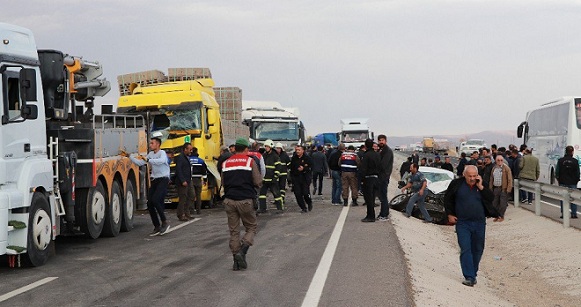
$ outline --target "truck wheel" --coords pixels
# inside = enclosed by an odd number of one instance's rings
[[[95,187],[90,189],[84,206],[81,206],[81,219],[82,217],[81,230],[89,237],[95,239],[100,236],[104,226],[106,209],[108,204],[107,197],[103,184],[98,180]]]
[[[113,181],[111,192],[111,199],[106,209],[106,215],[103,230],[103,235],[105,236],[114,237],[119,235],[120,230],[122,222],[122,218],[123,196],[119,185],[117,181]]]
[[[29,213],[28,235],[27,244],[27,251],[25,259],[25,262],[31,266],[40,266],[44,264],[48,261],[50,248],[49,248],[52,244],[52,224],[50,216],[50,207],[47,199],[40,193],[34,193],[33,196]]]
[[[123,203],[123,214],[121,227],[121,231],[126,232],[130,231],[133,227],[133,223],[134,211],[136,207],[136,195],[135,186],[132,180],[128,180],[126,184],[126,191],[125,200]]]

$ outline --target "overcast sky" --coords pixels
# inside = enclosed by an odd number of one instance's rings
[[[166,71],[168,67],[210,67],[217,86],[239,86],[246,100],[275,100],[286,106],[299,108],[309,135],[340,130],[339,119],[349,117],[368,117],[373,131],[394,136],[472,133],[487,130],[515,130],[529,109],[559,97],[581,95],[581,1],[439,1],[327,1],[286,1],[102,0],[87,1],[75,0],[11,1],[0,8],[0,21],[27,27],[34,32],[38,49],[55,49],[101,62],[113,89],[101,102],[116,103],[118,96],[116,75],[153,69]]]

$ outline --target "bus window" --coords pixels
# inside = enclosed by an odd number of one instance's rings
[[[577,128],[580,129],[581,129],[581,100],[580,98],[576,98],[575,101],[575,108],[576,116]]]

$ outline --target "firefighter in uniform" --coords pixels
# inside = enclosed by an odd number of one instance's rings
[[[288,169],[290,166],[290,158],[286,152],[284,151],[283,144],[279,142],[275,145],[275,149],[279,157],[281,164],[280,164],[279,185],[283,208],[284,208],[286,192],[286,184],[288,176]]]
[[[222,166],[222,180],[225,192],[224,207],[227,215],[230,234],[229,246],[233,255],[233,270],[247,269],[246,255],[249,247],[253,245],[253,240],[256,233],[257,225],[256,215],[253,206],[256,195],[256,188],[260,187],[262,183],[262,177],[258,167],[253,158],[248,155],[248,151],[249,141],[243,138],[236,139],[235,147],[236,153],[225,161]],[[240,239],[240,221],[241,219],[246,231],[242,239]]]
[[[207,166],[205,162],[202,158],[199,158],[198,151],[197,147],[193,147],[191,155],[189,157],[191,169],[192,180],[191,182],[195,192],[195,214],[200,214],[201,206],[201,195],[203,183],[203,180],[207,180]]]
[[[278,182],[278,178],[280,174],[280,159],[274,148],[274,142],[270,139],[265,141],[264,145],[265,149],[263,156],[265,164],[266,173],[263,179],[263,184],[260,191],[259,200],[259,208],[258,213],[266,213],[267,209],[266,203],[267,193],[270,189],[274,197],[275,204],[279,213],[283,211],[282,203],[282,199]]]

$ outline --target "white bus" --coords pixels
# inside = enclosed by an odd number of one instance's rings
[[[556,166],[558,159],[564,156],[565,147],[569,145],[574,147],[574,157],[581,161],[581,97],[564,97],[557,100],[544,104],[537,108],[527,112],[526,120],[519,125],[517,129],[517,136],[524,139],[524,144],[533,149],[533,155],[539,158],[540,168],[540,174],[539,181],[545,183],[556,184],[555,173]]]

